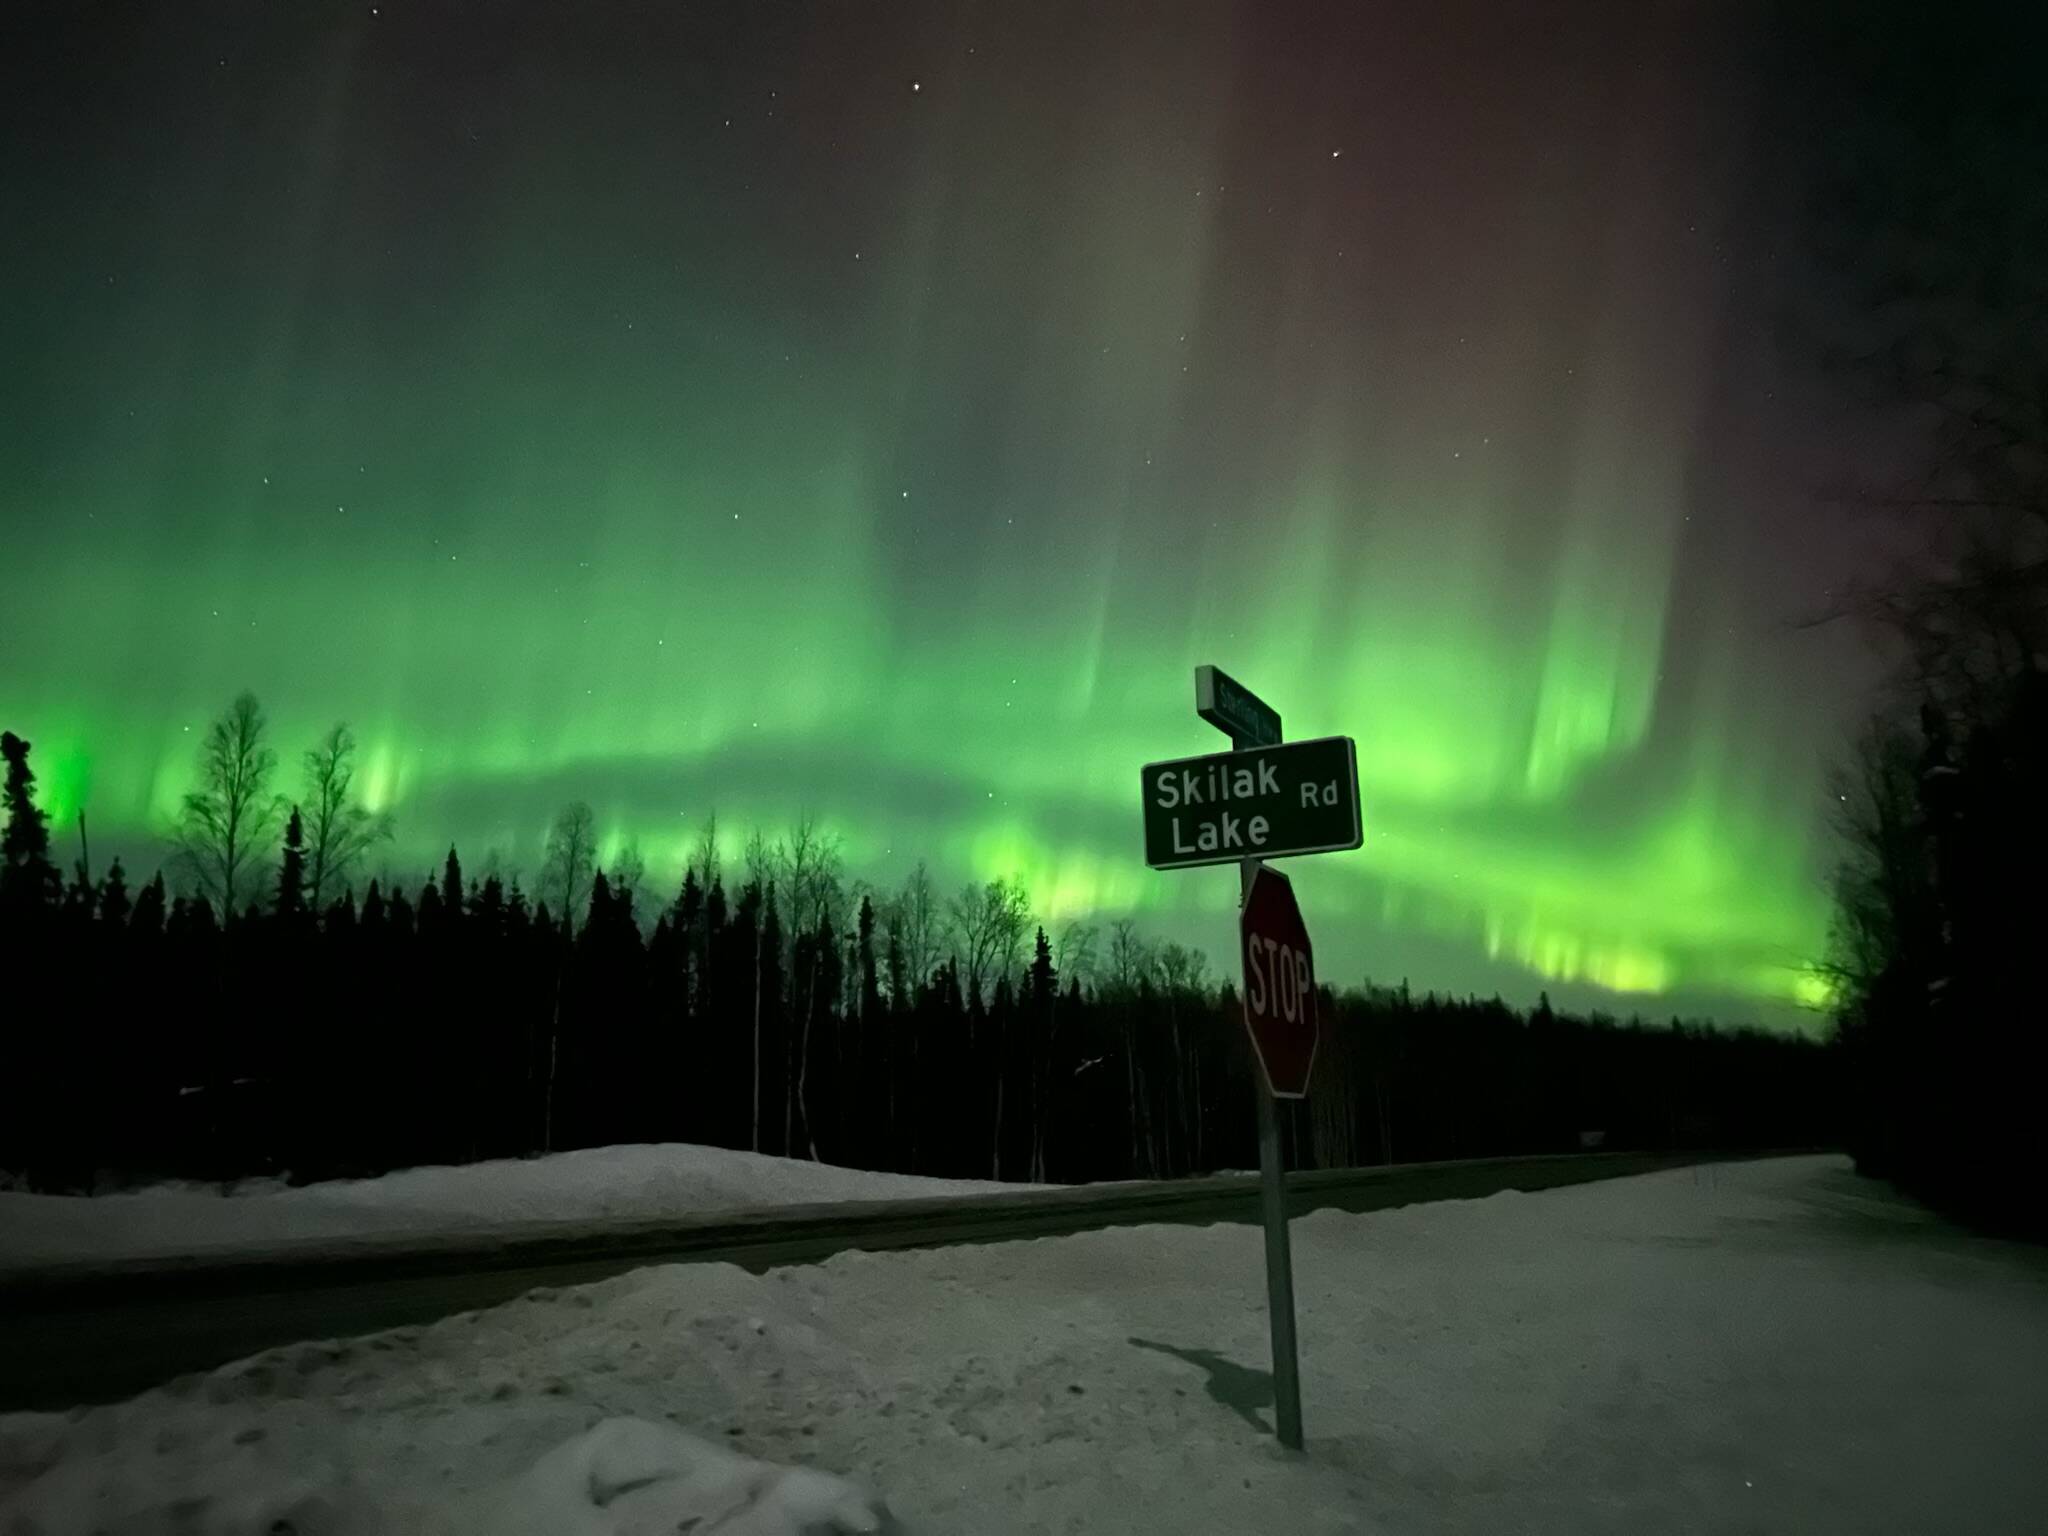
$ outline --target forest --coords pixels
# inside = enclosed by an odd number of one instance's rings
[[[2048,195],[2031,168],[2048,149],[2048,120],[2036,73],[2010,52],[1963,43],[1946,18],[1915,12],[1889,37],[1859,30],[1847,54],[1859,62],[1850,93],[1819,105],[1825,129],[1813,137],[1818,268],[1826,296],[1796,321],[1816,357],[1910,448],[1897,463],[1855,466],[1833,496],[1902,555],[1895,567],[1858,580],[1816,622],[1853,622],[1876,643],[1887,672],[1856,741],[1845,744],[1832,797],[1839,850],[1829,971],[1844,1072],[1845,1142],[1860,1169],[1989,1230],[2048,1239],[2048,1137],[2040,1107],[2048,1057],[2044,1049],[2037,948],[2048,926],[2048,370]]]
[[[1255,1073],[1234,990],[1189,946],[1145,940],[1128,921],[1047,929],[1032,920],[1028,892],[999,879],[942,896],[923,864],[888,892],[848,879],[836,847],[811,820],[748,843],[742,868],[726,869],[712,818],[676,891],[652,892],[634,858],[600,869],[591,809],[571,804],[556,817],[536,884],[466,873],[456,849],[418,882],[359,877],[390,829],[353,798],[353,738],[340,726],[303,756],[300,794],[287,802],[258,701],[244,694],[210,728],[165,873],[133,885],[121,864],[60,875],[35,795],[29,742],[8,733],[0,940],[12,958],[0,1167],[38,1191],[89,1191],[149,1178],[312,1180],[612,1143],[688,1141],[885,1170],[1040,1183],[1166,1177],[1256,1165]],[[1322,1035],[1312,1096],[1283,1115],[1294,1166],[1334,1166],[1572,1150],[1812,1145],[1831,1139],[1837,1112],[1831,1054],[1816,1042],[1760,1032],[1591,1017],[1413,992],[1405,984],[1321,992]]]

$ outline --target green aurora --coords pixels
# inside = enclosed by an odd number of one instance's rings
[[[728,852],[808,809],[842,839],[849,872],[891,886],[922,856],[943,882],[1015,876],[1047,923],[1124,915],[1221,953],[1236,887],[1228,870],[1158,875],[1142,865],[1135,768],[1222,742],[1192,715],[1192,667],[1217,662],[1281,708],[1291,735],[1353,734],[1367,819],[1363,849],[1292,865],[1328,978],[1571,998],[1649,1015],[1708,1008],[1796,1026],[1824,938],[1824,664],[1780,633],[1784,589],[1749,580],[1771,520],[1740,508],[1771,472],[1718,481],[1699,467],[1725,435],[1730,316],[1746,293],[1720,241],[1739,201],[1710,156],[1711,240],[1670,169],[1720,142],[1669,59],[1573,114],[1530,118],[1564,58],[1533,46],[1494,108],[1433,117],[1405,70],[1366,47],[1336,105],[1278,101],[1293,74],[1339,76],[1215,26],[1144,39],[1099,16],[1084,48],[1017,10],[969,27],[905,22],[901,36],[734,35],[736,68],[650,80],[636,40],[539,38],[449,87],[435,42],[362,17],[297,33],[176,27],[131,39],[103,87],[153,104],[178,130],[96,121],[21,183],[47,239],[7,248],[13,373],[4,386],[1,721],[29,737],[55,827],[149,870],[212,716],[243,686],[264,700],[291,791],[298,752],[338,718],[362,739],[361,789],[399,828],[386,864],[412,878],[454,841],[471,870],[533,871],[554,809],[589,799],[612,857],[632,843],[665,887],[715,808]],[[1447,45],[1411,38],[1410,61],[1454,97],[1465,67]]]

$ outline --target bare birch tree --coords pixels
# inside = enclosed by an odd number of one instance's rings
[[[265,742],[267,722],[253,693],[243,692],[208,729],[200,754],[199,787],[183,797],[175,838],[177,860],[226,924],[239,917],[241,901],[252,893],[260,879],[256,868],[265,858],[282,812],[282,803],[270,793],[269,784],[276,767],[276,754]]]
[[[1108,980],[1118,992],[1128,994],[1136,991],[1140,984],[1153,976],[1155,964],[1152,947],[1136,930],[1133,919],[1123,918],[1112,923],[1108,962]]]
[[[803,811],[775,852],[788,897],[794,934],[800,939],[809,938],[807,974],[803,977],[805,999],[793,1093],[794,1107],[803,1118],[806,1146],[814,1161],[818,1160],[808,1094],[811,1047],[816,1010],[819,971],[823,958],[823,935],[828,922],[836,918],[842,892],[841,879],[842,860],[838,837],[823,830],[812,812]],[[792,989],[798,979],[794,974],[800,944],[792,944],[789,954]],[[793,1128],[786,1125],[785,1146]]]
[[[540,899],[556,904],[555,913],[566,936],[575,932],[579,907],[587,897],[596,863],[595,814],[586,802],[579,801],[566,805],[557,815],[548,836],[538,888]]]
[[[346,886],[350,872],[373,846],[391,837],[391,821],[388,814],[375,814],[355,800],[352,793],[357,741],[345,723],[337,723],[303,756],[304,788],[303,805],[307,854],[307,892],[311,910],[317,914]]]
[[[764,890],[774,881],[777,873],[779,856],[777,848],[759,827],[750,831],[743,853],[747,871],[747,882]]]
[[[722,871],[717,828],[717,816],[715,810],[708,814],[689,861],[691,867],[697,871],[699,881],[707,896],[712,885],[720,879]]]
[[[926,864],[921,859],[906,880],[896,904],[896,919],[905,968],[912,997],[898,1001],[907,1003],[929,984],[942,956],[945,944],[945,920],[937,890]]]
[[[1153,953],[1153,972],[1164,990],[1179,993],[1198,993],[1204,991],[1207,977],[1207,956],[1200,951],[1170,940]]]
[[[559,811],[548,836],[539,886],[541,901],[558,900],[561,907],[556,915],[562,937],[550,1031],[543,1118],[543,1151],[552,1151],[553,1102],[558,1066],[562,997],[569,939],[575,931],[577,907],[590,887],[596,864],[595,814],[586,802],[576,801]]]
[[[1017,969],[1028,919],[1028,900],[1022,885],[1000,878],[979,885],[970,883],[948,904],[947,922],[966,968],[966,986],[969,997],[980,997],[983,982],[991,982]]]
[[[629,911],[636,901],[645,878],[645,860],[637,841],[629,841],[614,861],[614,866],[608,877],[614,895],[623,897]],[[635,921],[640,919],[636,912]]]
[[[1095,924],[1070,921],[1062,927],[1053,948],[1055,970],[1065,983],[1093,984],[1098,963],[1099,930]]]

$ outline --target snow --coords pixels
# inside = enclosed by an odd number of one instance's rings
[[[389,1335],[290,1346],[104,1409],[0,1419],[0,1530],[15,1536],[73,1532],[522,1533],[694,1532],[696,1536],[896,1529],[919,1536],[1207,1532],[1828,1532],[2039,1531],[2048,1490],[2039,1437],[2048,1409],[2048,1256],[1956,1232],[1822,1157],[1691,1168],[1604,1183],[1354,1215],[1323,1210],[1294,1223],[1307,1455],[1287,1454],[1271,1439],[1261,1249],[1256,1228],[1151,1226],[925,1252],[856,1253],[756,1276],[725,1265],[662,1266]],[[887,1525],[863,1487],[883,1495],[900,1525]]]
[[[714,1212],[797,1205],[1013,1192],[1036,1186],[877,1173],[694,1144],[610,1146],[531,1159],[409,1169],[373,1179],[327,1182],[294,1188],[272,1181],[252,1182],[224,1195],[216,1186],[178,1185],[88,1197],[0,1192],[0,1274],[54,1266],[318,1251],[415,1241],[425,1235],[495,1234],[577,1224],[682,1218]]]

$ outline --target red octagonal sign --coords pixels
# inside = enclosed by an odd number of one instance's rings
[[[1288,878],[1262,863],[1257,864],[1241,910],[1244,1018],[1271,1093],[1280,1099],[1306,1096],[1316,1050],[1318,1032],[1316,990],[1310,941]]]

